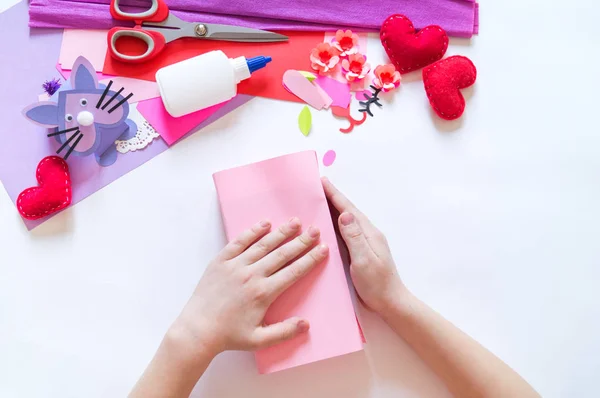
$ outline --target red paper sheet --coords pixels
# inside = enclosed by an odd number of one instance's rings
[[[289,37],[289,42],[269,43],[242,43],[219,41],[202,40],[191,38],[184,38],[169,43],[156,59],[140,64],[128,64],[115,60],[107,53],[103,69],[104,73],[119,76],[155,81],[155,72],[162,67],[214,50],[221,50],[231,58],[241,56],[250,57],[262,55],[271,56],[273,60],[269,63],[265,69],[253,73],[252,77],[238,84],[238,93],[290,101],[303,102],[298,98],[287,91],[282,84],[282,76],[287,69],[310,70],[310,51],[319,43],[323,41],[323,32],[281,32]],[[144,50],[139,48],[139,43],[123,39],[118,42],[120,51],[127,54],[138,54]]]

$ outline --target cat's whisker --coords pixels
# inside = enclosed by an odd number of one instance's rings
[[[67,160],[70,155],[83,137],[84,136],[82,132],[78,137],[74,143],[69,149],[65,155],[63,160]]]
[[[80,128],[76,126],[68,129],[67,129],[48,134],[47,137],[50,137],[67,133],[72,131],[77,130]]]
[[[78,136],[79,132],[79,129],[78,131],[66,140],[63,144],[56,152],[58,154],[75,138]]]
[[[110,80],[104,91],[99,100],[96,106],[97,109],[99,109],[106,96],[109,91],[111,86],[112,86],[113,81],[111,80]]]
[[[124,88],[123,86],[122,88],[111,97],[106,104],[103,105],[101,109],[103,110],[116,98],[123,92]]]
[[[115,105],[109,110],[108,111],[109,115],[111,113],[118,108],[124,103],[130,99],[133,95],[133,93],[130,93],[129,95],[125,97]]]

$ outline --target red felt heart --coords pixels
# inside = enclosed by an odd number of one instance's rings
[[[448,37],[445,31],[440,27],[436,25],[431,25],[422,29],[417,33],[411,21],[406,17],[399,14],[389,16],[384,22],[380,34],[381,41],[389,57],[396,68],[401,73],[407,73],[421,68],[441,59],[444,55],[448,46]]]
[[[442,118],[448,120],[454,120],[461,116],[465,108],[465,100],[462,94],[459,90],[470,86],[476,81],[477,71],[471,60],[463,56],[453,56],[437,62],[423,69],[423,78],[425,89],[431,105],[437,114]]]
[[[59,211],[70,205],[72,196],[70,175],[67,163],[61,158],[57,156],[50,156],[45,158],[38,164],[36,176],[39,186],[25,189],[18,197],[16,204],[19,212],[24,218],[32,220],[38,219],[49,215]]]

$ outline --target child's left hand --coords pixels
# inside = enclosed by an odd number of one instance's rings
[[[295,317],[270,325],[263,325],[264,316],[271,303],[284,291],[309,272],[328,256],[328,247],[323,244],[316,246],[321,232],[312,226],[299,235],[301,225],[299,219],[293,217],[289,222],[269,233],[271,225],[265,221],[258,223],[228,244],[208,266],[194,293],[171,330],[179,336],[184,336],[190,349],[197,347],[208,351],[214,355],[226,350],[257,350],[288,340],[309,329],[308,321]],[[296,238],[284,244],[295,236]]]

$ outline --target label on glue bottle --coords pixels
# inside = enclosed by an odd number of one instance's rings
[[[160,69],[156,74],[156,79],[165,108],[172,117],[179,117],[215,105],[233,98],[237,93],[237,83],[250,77],[252,72],[262,68],[271,61],[270,57],[261,56],[248,59],[241,57],[230,59],[221,51],[213,51]]]

